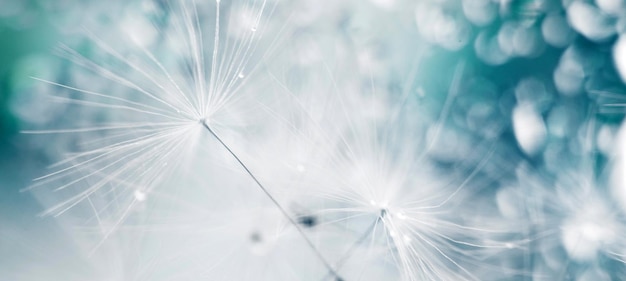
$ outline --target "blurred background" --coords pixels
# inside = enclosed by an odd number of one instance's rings
[[[19,133],[24,120],[14,105],[24,97],[34,95],[36,81],[29,78],[50,70],[49,62],[57,59],[50,53],[59,40],[58,30],[50,20],[54,17],[52,12],[41,5],[41,1],[26,1],[4,0],[0,3],[0,33],[3,37],[0,41],[0,192],[0,211],[4,220],[34,219],[40,208],[29,193],[22,193],[19,191],[30,183],[29,179],[46,164],[46,159],[42,157],[41,152],[33,149],[26,143],[22,142]]]
[[[596,178],[603,174],[615,150],[614,141],[622,121],[626,99],[626,38],[626,0],[451,0],[292,0],[283,9],[305,17],[296,18],[295,27],[321,39],[343,37],[361,56],[363,64],[378,70],[374,75],[381,86],[390,91],[404,91],[433,100],[433,112],[440,109],[450,90],[456,68],[462,62],[464,66],[463,77],[448,120],[451,129],[476,139],[496,141],[512,154],[510,166],[523,162],[555,178],[569,167],[573,169],[590,156],[581,149],[591,138]],[[0,253],[20,249],[14,243],[21,234],[29,232],[28,223],[12,224],[18,220],[49,224],[50,220],[37,217],[42,208],[29,193],[20,192],[54,160],[65,149],[53,139],[45,146],[19,133],[22,129],[45,128],[49,123],[59,122],[62,109],[49,107],[37,97],[49,89],[30,77],[55,77],[69,62],[55,55],[53,50],[61,43],[73,42],[76,31],[87,19],[96,19],[113,10],[110,6],[131,6],[115,0],[108,7],[87,1],[0,0],[0,224],[15,226],[17,230],[0,232]],[[420,73],[411,74],[418,64]]]

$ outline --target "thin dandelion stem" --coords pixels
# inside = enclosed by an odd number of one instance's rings
[[[332,275],[339,279],[339,277],[337,273],[326,259],[316,247],[304,231],[293,218],[289,215],[287,211],[263,185],[242,161],[230,148],[211,128],[206,122],[207,121],[202,120],[201,122],[204,128],[208,130],[210,134],[214,136],[218,141],[233,157],[253,180],[257,185],[266,195],[287,219],[296,229],[311,249]]]

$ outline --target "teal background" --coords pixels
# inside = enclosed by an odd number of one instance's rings
[[[0,1],[0,5],[5,10],[14,10],[14,14],[6,16],[0,16],[0,183],[0,219],[4,218],[11,221],[28,221],[39,220],[36,215],[41,208],[32,196],[27,192],[20,191],[30,184],[30,180],[47,165],[45,160],[28,146],[20,132],[22,125],[11,109],[10,102],[19,95],[33,90],[33,85],[38,82],[29,77],[36,76],[41,70],[41,65],[28,63],[36,57],[49,57],[59,38],[58,32],[51,22],[51,16],[40,6],[38,2],[25,0],[26,1]]]

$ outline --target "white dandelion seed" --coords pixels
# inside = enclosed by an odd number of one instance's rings
[[[236,119],[254,118],[253,103],[246,103],[258,89],[247,88],[259,65],[273,48],[274,40],[260,37],[272,28],[269,21],[275,7],[273,3],[264,0],[235,2],[223,7],[220,0],[208,6],[190,1],[164,3],[165,23],[156,27],[161,31],[158,38],[164,41],[162,45],[152,46],[157,40],[156,35],[146,36],[141,30],[149,27],[143,22],[134,27],[140,29],[122,29],[128,37],[119,40],[134,47],[128,50],[117,50],[118,41],[112,44],[93,33],[88,33],[89,39],[102,51],[100,60],[92,59],[69,47],[62,46],[63,55],[122,90],[111,94],[105,89],[96,90],[38,79],[43,82],[75,92],[80,97],[56,98],[62,102],[95,108],[102,108],[120,114],[111,114],[103,125],[74,129],[26,131],[35,134],[80,133],[97,133],[95,140],[82,144],[84,150],[55,165],[56,171],[37,179],[35,186],[56,185],[56,191],[69,197],[48,209],[45,214],[60,215],[80,205],[86,207],[92,215],[86,218],[88,222],[97,224],[103,235],[98,247],[126,221],[140,221],[149,216],[135,210],[150,207],[152,197],[177,168],[188,170],[193,158],[206,157],[206,152],[219,149],[234,160],[286,220],[331,275],[336,275],[333,269],[289,212],[257,178],[229,144],[230,140],[221,136],[220,130],[239,126]],[[213,147],[207,147],[206,142],[210,139],[217,140]],[[208,33],[213,39],[211,43],[203,41]],[[273,32],[281,33],[284,26],[277,26]],[[212,29],[204,28],[209,23],[214,18]],[[208,44],[211,55],[204,55]],[[224,10],[228,12],[227,20],[223,19]]]
[[[376,280],[382,276],[392,276],[404,280],[480,280],[477,270],[495,270],[480,261],[481,257],[507,248],[506,244],[488,238],[491,234],[506,232],[505,227],[481,226],[454,216],[455,210],[467,211],[462,203],[471,197],[470,183],[479,171],[484,161],[468,173],[441,174],[427,156],[432,146],[428,143],[426,133],[428,126],[419,126],[420,114],[411,111],[410,101],[405,101],[410,110],[390,106],[390,97],[382,93],[360,93],[345,78],[339,85],[331,78],[331,92],[292,93],[295,105],[281,102],[279,107],[267,109],[278,120],[285,123],[284,128],[271,131],[271,136],[251,158],[258,157],[256,170],[273,170],[262,163],[285,163],[284,168],[301,164],[307,168],[304,174],[295,169],[277,178],[275,171],[264,176],[263,182],[271,182],[272,191],[279,194],[298,195],[294,200],[318,220],[315,233],[335,233],[347,242],[327,256],[342,280]],[[436,141],[442,128],[433,128],[430,140]],[[310,104],[311,95],[324,103]],[[320,251],[332,251],[321,246]],[[373,114],[383,107],[383,112]]]
[[[132,23],[126,23],[103,35],[92,32],[85,33],[96,51],[92,56],[66,46],[59,47],[63,55],[92,75],[86,83],[58,82],[35,78],[40,81],[71,92],[69,96],[61,95],[52,97],[56,101],[86,108],[94,112],[104,112],[97,119],[86,122],[87,126],[76,128],[25,131],[32,134],[80,134],[86,137],[73,149],[79,151],[53,166],[55,171],[39,178],[33,187],[52,186],[66,198],[49,209],[44,213],[57,216],[79,205],[92,209],[96,221],[110,220],[115,222],[109,232],[130,215],[137,205],[149,200],[151,192],[178,167],[196,154],[208,129],[213,135],[218,130],[240,125],[235,121],[249,105],[244,101],[252,95],[246,88],[258,67],[258,63],[272,50],[276,37],[262,36],[273,28],[270,22],[275,5],[266,1],[239,1],[220,6],[220,1],[200,4],[193,1],[155,3],[163,14],[160,22],[151,23],[142,18],[132,17]],[[249,20],[242,23],[238,16],[244,9]],[[250,25],[247,32],[237,29],[243,24]],[[158,33],[146,35],[148,29]],[[119,36],[112,41],[111,32]],[[250,75],[243,77],[244,71]]]

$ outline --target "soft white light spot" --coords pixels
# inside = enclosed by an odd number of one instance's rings
[[[513,111],[513,125],[516,138],[521,149],[528,155],[535,155],[542,147],[546,139],[547,131],[542,117],[530,104],[522,104],[517,106]]]
[[[146,200],[147,198],[147,194],[144,192],[140,190],[135,190],[134,195],[135,199],[140,202],[142,202]]]
[[[608,155],[612,152],[615,147],[614,146],[614,133],[615,135],[614,129],[607,125],[603,125],[600,129],[597,136],[597,145],[599,150],[604,153]]]
[[[506,218],[512,219],[521,217],[525,213],[519,197],[515,193],[513,188],[508,187],[498,190],[496,197],[496,202],[499,210],[502,215]]]
[[[465,46],[469,41],[471,36],[471,28],[466,20],[462,17],[454,16],[447,13],[440,7],[424,1],[419,3],[416,8],[415,18],[418,29],[423,38],[432,43],[437,44],[449,50],[458,50]]]
[[[405,235],[403,235],[403,239],[405,243],[407,243],[411,241],[411,238],[409,236]]]
[[[622,81],[626,82],[626,35],[621,35],[615,44],[613,48],[613,56],[614,62]]]
[[[589,39],[595,41],[603,41],[614,35],[616,31],[614,24],[614,20],[594,6],[580,1],[575,1],[568,7],[567,11],[568,19],[572,27],[578,32]]]
[[[386,9],[391,9],[395,6],[396,2],[396,0],[370,0],[371,2],[379,7]]]
[[[613,153],[613,157],[615,160],[611,173],[611,191],[612,195],[616,200],[619,204],[622,210],[626,210],[626,123],[623,123],[620,128],[614,141],[614,146],[612,149]]]
[[[528,28],[512,22],[507,22],[499,29],[497,37],[497,41],[501,50],[506,54],[510,56],[526,56],[526,57],[538,55],[543,48],[543,44],[540,39],[538,32],[535,28]]]
[[[515,96],[518,103],[531,104],[537,104],[547,99],[548,93],[545,86],[541,80],[531,77],[520,80],[518,84],[515,89]]]
[[[574,259],[580,261],[584,261],[594,259],[604,243],[609,243],[614,237],[614,233],[610,230],[610,226],[602,225],[594,221],[586,221],[582,222],[578,221],[573,221],[565,226],[562,233],[562,238],[563,244],[569,256]]]
[[[535,56],[540,54],[543,49],[543,44],[541,40],[537,30],[534,28],[518,28],[514,35],[513,40],[513,44],[515,51],[516,55],[521,56],[530,57]]]
[[[614,243],[618,236],[616,223],[611,213],[613,212],[606,206],[607,202],[600,200],[591,196],[584,197],[584,204],[573,205],[574,215],[563,223],[561,236],[563,245],[569,256],[573,259],[579,261],[587,261],[596,258],[597,253],[602,250],[605,246]]]
[[[437,42],[443,47],[450,50],[455,51],[460,49],[464,47],[469,41],[471,33],[471,29],[465,20],[447,17],[443,19],[438,24],[434,26],[435,37]]]
[[[305,171],[306,170],[304,166],[302,164],[298,164],[296,168],[298,172],[302,172],[301,173]]]
[[[395,215],[401,220],[405,220],[406,218],[406,216],[402,213],[400,212]]]
[[[547,43],[555,47],[564,47],[570,44],[575,37],[575,33],[570,27],[565,18],[561,15],[557,13],[554,13],[549,15],[543,20],[541,28],[543,37]]]
[[[492,36],[485,31],[482,31],[478,36],[475,41],[474,46],[475,51],[478,57],[486,63],[492,65],[499,65],[507,62],[510,58],[509,54],[502,50],[497,39],[497,36]]]
[[[554,74],[554,81],[559,93],[570,96],[580,93],[585,77],[585,72],[583,66],[574,50],[570,47],[566,51],[561,58],[558,66]]]
[[[623,12],[624,6],[624,1],[622,0],[597,0],[595,1],[598,7],[605,13],[613,15],[619,15],[621,11],[622,12]]]
[[[158,32],[154,26],[144,17],[139,16],[130,14],[123,19],[121,23],[122,29],[126,32],[128,37],[136,44],[143,47],[147,46],[153,43],[157,39]]]
[[[477,25],[482,26],[486,25],[490,23],[494,20],[497,11],[497,7],[494,1],[488,0],[466,0],[462,1],[463,6],[463,10],[468,20]]]

